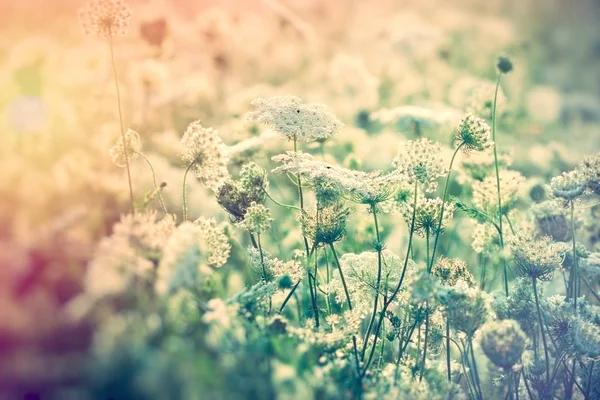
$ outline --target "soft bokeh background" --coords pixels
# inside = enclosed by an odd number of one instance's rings
[[[178,157],[179,140],[188,123],[196,119],[219,130],[226,144],[234,148],[233,166],[250,157],[266,165],[267,156],[289,145],[244,122],[252,99],[280,94],[294,94],[309,102],[325,103],[346,125],[344,132],[325,146],[340,161],[350,156],[366,169],[385,168],[395,154],[398,140],[422,133],[446,144],[451,140],[448,133],[479,89],[493,85],[495,57],[509,54],[517,67],[503,82],[504,93],[501,146],[512,151],[515,166],[528,176],[550,177],[600,149],[600,8],[599,0],[458,0],[370,1],[365,0],[129,1],[133,14],[128,35],[114,41],[126,126],[140,132],[147,157],[153,162],[159,180],[167,183],[164,194],[169,209],[180,210],[181,161]],[[52,393],[53,398],[76,397],[83,379],[86,354],[93,326],[71,323],[63,309],[80,292],[86,265],[101,237],[107,235],[128,205],[128,190],[124,170],[113,165],[107,151],[120,135],[108,43],[82,34],[76,12],[86,2],[71,0],[0,1],[0,11],[0,265],[0,390],[9,398],[27,393]],[[441,116],[441,127],[418,132],[390,109],[407,105],[430,108]],[[216,203],[199,183],[190,182],[191,217],[203,214],[224,218]],[[153,188],[146,164],[138,161],[132,165],[136,198],[140,200]],[[253,153],[252,136],[267,153]]]

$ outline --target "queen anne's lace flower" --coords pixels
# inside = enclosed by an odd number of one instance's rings
[[[344,126],[337,118],[327,111],[325,106],[320,104],[303,104],[299,98],[292,96],[276,96],[269,99],[258,98],[251,103],[258,110],[248,114],[247,121],[255,121],[272,127],[277,133],[290,140],[309,141],[328,138],[334,135]]]
[[[258,204],[253,202],[247,209],[243,221],[238,225],[252,233],[260,234],[270,229],[272,218],[269,209],[262,204]]]
[[[480,182],[476,182],[473,186],[473,204],[481,210],[493,215],[497,215],[498,211],[497,186],[496,175],[490,175]],[[500,194],[504,213],[508,212],[514,205],[517,199],[517,195],[526,179],[518,172],[510,170],[502,170],[500,173]]]
[[[565,172],[558,176],[552,178],[550,182],[550,190],[553,197],[558,200],[566,203],[570,203],[576,200],[584,194],[586,190],[586,180],[584,175],[578,170],[574,170],[569,172]]]
[[[493,143],[489,125],[482,119],[477,117],[470,113],[469,113],[464,117],[462,118],[459,124],[455,129],[454,134],[455,146],[461,146],[463,153],[469,153],[475,151],[479,152],[492,147]]]
[[[312,211],[304,210],[300,217],[303,235],[313,241],[315,247],[332,244],[342,239],[345,233],[347,219],[349,215],[349,209],[338,204],[331,207],[327,207]]]
[[[417,206],[415,214],[414,229],[415,233],[424,238],[428,232],[431,235],[435,233],[438,228],[439,218],[443,201],[439,198],[429,198],[421,197],[417,202]],[[439,230],[442,231],[450,224],[453,214],[455,206],[453,203],[446,203],[444,207],[445,211],[442,219],[442,223]],[[411,202],[407,202],[402,209],[403,216],[407,224],[411,227],[413,211],[413,205]]]
[[[103,38],[109,38],[113,36],[119,35],[123,36],[127,34],[130,18],[132,14],[130,9],[123,0],[92,0],[88,6],[79,10],[79,16],[82,27],[86,35],[96,35]]]
[[[415,181],[419,184],[423,191],[429,192],[434,191],[437,187],[437,179],[445,175],[446,171],[443,166],[444,159],[441,145],[430,141],[429,139],[421,138],[422,139],[406,141],[402,144],[398,155],[393,162],[393,166],[402,174],[407,177],[410,183],[414,185]]]
[[[472,274],[469,270],[465,262],[462,260],[455,258],[450,259],[442,256],[443,257],[438,258],[432,268],[431,273],[439,279],[443,285],[450,286],[456,285],[459,281],[463,281],[472,287],[475,285],[475,280]]]
[[[518,362],[525,348],[527,337],[520,327],[517,321],[514,320],[490,321],[482,327],[481,335],[481,345],[484,352],[493,363],[498,366],[507,370]]]
[[[578,169],[585,179],[586,181],[587,188],[596,194],[600,196],[600,153],[593,156],[586,157],[578,167]]]
[[[550,280],[555,270],[560,266],[562,259],[560,252],[560,247],[548,237],[543,237],[540,239],[535,239],[533,235],[520,232],[509,239],[511,251],[517,275],[540,280]]]
[[[138,153],[140,153],[142,149],[141,139],[138,133],[130,129],[125,133],[125,147],[123,142],[123,138],[120,136],[114,146],[109,150],[109,154],[111,157],[114,164],[122,168],[127,166],[127,160],[132,161],[139,157]]]
[[[217,131],[212,128],[203,128],[199,120],[191,123],[188,127],[181,141],[184,149],[182,159],[187,165],[192,167],[197,177],[202,180],[206,187],[216,191],[225,181],[229,176],[227,168],[228,158],[224,145]]]

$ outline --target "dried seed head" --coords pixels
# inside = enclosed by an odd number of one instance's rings
[[[92,0],[87,7],[83,8],[79,11],[79,16],[81,25],[86,35],[96,35],[102,38],[108,39],[116,35],[124,36],[127,34],[130,18],[132,14],[130,9],[126,3],[122,0]]]
[[[483,326],[481,334],[481,345],[484,352],[491,361],[496,365],[507,370],[514,366],[519,360],[524,351],[527,337],[520,327],[517,321],[509,319],[505,320],[489,322]]]

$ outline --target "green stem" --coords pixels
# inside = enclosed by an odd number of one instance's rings
[[[371,210],[373,214],[375,228],[376,238],[376,247],[378,259],[378,263],[377,276],[375,288],[375,296],[372,314],[365,336],[362,350],[361,355],[361,359],[364,360],[366,349],[368,345],[368,340],[370,336],[377,314],[379,296],[380,286],[382,274],[382,253],[377,214],[376,206],[373,204],[371,204]]]
[[[300,208],[295,206],[289,205],[284,204],[277,201],[267,192],[265,188],[262,188],[267,197],[268,198],[274,203],[282,207],[287,208],[299,210],[301,210]]]
[[[414,193],[413,210],[411,222],[411,228],[409,234],[409,240],[407,248],[407,251],[400,279],[396,287],[389,298],[384,304],[379,318],[379,324],[375,335],[373,347],[368,360],[364,367],[361,377],[364,377],[369,367],[374,351],[382,321],[385,316],[385,312],[389,306],[393,301],[400,290],[403,282],[408,264],[408,262],[412,245],[412,241],[413,237],[417,204],[418,182],[415,181]]]
[[[447,198],[449,183],[450,178],[454,161],[456,156],[464,144],[464,141],[456,148],[452,156],[446,178],[442,199],[442,203],[438,220],[435,238],[431,258],[428,265],[428,271],[432,271],[431,270],[433,266],[436,252],[440,235],[442,230],[442,225],[445,208],[445,205]]]
[[[573,261],[571,273],[569,286],[571,289],[571,297],[573,298],[575,311],[577,311],[577,302],[579,295],[579,276],[577,254],[576,249],[576,245],[574,223],[574,203],[572,200],[570,203],[570,220],[572,239],[572,245]]]
[[[260,234],[257,234],[256,236],[258,248],[260,256],[262,271],[263,278],[266,283],[268,281],[266,269],[264,262],[264,257],[262,247],[261,245]]]
[[[495,171],[497,187],[498,209],[498,214],[499,236],[502,253],[504,250],[503,225],[503,216],[501,194],[498,159],[497,152],[496,118],[497,110],[497,99],[500,81],[502,74],[498,73],[496,82],[492,112],[492,133],[493,147]],[[503,266],[504,284],[505,294],[508,298],[509,293],[508,284],[508,280],[507,263],[503,256]]]
[[[544,327],[544,322],[542,316],[541,309],[539,303],[537,287],[537,279],[533,278],[533,286],[536,306],[540,328],[543,344],[545,356],[546,372],[546,381],[549,382],[550,380],[550,373],[549,354],[548,349]]]
[[[145,160],[149,167],[151,171],[154,187],[157,193],[159,200],[160,203],[164,213],[166,214],[168,213],[161,194],[161,190],[158,186],[157,184],[155,171],[151,163],[147,157],[143,154],[139,152],[135,151],[134,150],[135,153]]]
[[[134,202],[134,198],[133,194],[132,183],[129,160],[128,148],[126,140],[123,119],[122,112],[120,91],[117,72],[115,59],[114,54],[113,42],[111,33],[109,35],[109,45],[113,72],[117,97],[118,110],[119,114],[120,127],[122,138],[125,157],[129,188],[130,200],[131,211],[135,213]]]
[[[188,173],[192,167],[193,167],[194,163],[191,163],[186,169],[184,174],[183,181],[182,190],[183,212],[183,222],[187,221],[188,217],[187,202],[187,187],[186,182]]]
[[[472,337],[469,337],[469,348],[473,365],[473,370],[475,378],[475,382],[477,386],[478,394],[479,392],[479,398],[483,400],[483,396],[478,371],[476,360],[473,347]]]
[[[350,310],[352,310],[352,305],[350,296],[345,279],[341,266],[337,253],[333,244],[334,243],[330,243],[330,248],[333,254],[340,276],[348,304]]]
[[[425,302],[426,312],[425,329],[424,344],[422,361],[422,365],[420,371],[419,381],[421,383],[425,367],[426,358],[428,346],[429,326],[429,313],[428,302]],[[430,260],[430,255],[429,236],[430,238],[429,228],[426,228],[426,262]],[[428,272],[429,274],[429,269]]]
[[[299,280],[292,288],[284,300],[284,301],[279,310],[279,313],[282,313],[285,308],[285,307],[290,299],[294,294],[297,288],[301,282],[301,280]]]
[[[450,327],[448,317],[446,317],[446,360],[447,374],[448,382],[451,382],[451,360],[450,333]]]
[[[587,381],[586,388],[584,395],[584,399],[587,400],[587,399],[591,399],[590,394],[592,384],[593,372],[595,364],[596,363],[593,359],[590,363],[590,370]]]

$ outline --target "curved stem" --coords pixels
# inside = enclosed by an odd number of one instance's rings
[[[501,194],[498,159],[497,152],[496,120],[497,108],[497,99],[499,86],[502,74],[498,72],[495,89],[492,111],[492,133],[493,147],[495,171],[497,187],[498,211],[499,238],[502,251],[504,250],[504,243],[502,221],[503,223],[503,216]],[[508,276],[506,260],[503,257],[503,264],[504,284],[505,294],[508,298],[509,291],[508,286]]]
[[[432,251],[432,255],[430,260],[428,264],[428,271],[432,271],[431,270],[433,266],[439,238],[441,233],[442,227],[442,223],[445,209],[445,205],[447,198],[449,183],[450,178],[454,161],[456,156],[464,144],[464,141],[456,148],[452,156],[446,178],[442,199],[442,203],[438,220],[435,239]]]
[[[536,307],[538,316],[538,320],[540,327],[543,344],[545,356],[546,372],[546,381],[549,382],[550,380],[550,376],[549,355],[544,326],[544,322],[542,316],[541,309],[539,303],[537,287],[537,279],[533,278],[533,285]]]
[[[330,243],[330,248],[333,254],[340,276],[348,304],[350,310],[352,310],[352,305],[350,296],[345,279],[341,266],[337,253],[333,244],[334,243]]]
[[[182,191],[183,213],[183,222],[187,221],[188,216],[187,203],[187,187],[186,182],[188,173],[192,167],[193,167],[194,163],[192,163],[186,168],[183,179]]]
[[[377,210],[375,205],[371,203],[371,210],[373,214],[375,228],[376,238],[376,246],[378,261],[378,265],[376,282],[375,289],[375,295],[373,309],[371,317],[365,336],[362,349],[361,356],[362,360],[364,360],[366,349],[368,345],[368,340],[372,330],[377,314],[379,296],[380,286],[382,274],[382,253],[377,214]]]
[[[117,72],[115,59],[114,54],[113,42],[111,33],[109,36],[109,43],[112,67],[113,71],[116,91],[120,125],[121,134],[123,145],[125,157],[129,188],[130,200],[131,211],[135,212],[134,204],[134,200],[130,168],[129,159],[128,148],[126,140],[123,119],[122,112],[120,91]]]
[[[373,347],[368,360],[364,367],[361,377],[364,377],[369,367],[374,351],[382,321],[385,316],[385,312],[389,306],[393,301],[400,290],[404,279],[412,246],[412,244],[414,229],[417,204],[418,182],[415,182],[414,192],[413,211],[411,221],[411,228],[409,234],[409,243],[408,241],[407,251],[400,279],[392,294],[384,304],[381,312],[380,313],[378,328],[375,335]]]
[[[138,155],[143,159],[145,160],[151,170],[154,187],[157,193],[159,200],[160,203],[164,213],[166,214],[168,213],[161,194],[161,190],[158,186],[156,180],[156,176],[155,171],[151,163],[147,157],[143,154],[140,152],[134,151],[134,153]]]
[[[271,196],[266,190],[267,189],[263,188],[262,189],[268,198],[274,203],[282,207],[287,208],[299,210],[301,210],[300,208],[295,206],[289,205],[284,204],[277,201],[273,198]]]

